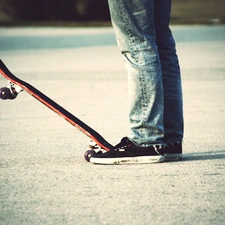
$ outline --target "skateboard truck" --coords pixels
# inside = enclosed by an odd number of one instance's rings
[[[10,81],[8,81],[8,85],[9,86],[0,88],[0,98],[4,100],[11,99],[11,100],[16,98],[19,92],[20,94],[20,92],[24,90],[19,86]]]
[[[101,154],[105,152],[106,152],[106,150],[100,147],[95,141],[91,140],[90,141],[90,142],[86,152],[84,153],[84,157],[86,161],[90,162],[91,157],[95,156],[96,155]]]

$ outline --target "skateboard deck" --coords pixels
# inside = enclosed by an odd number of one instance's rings
[[[62,107],[47,96],[37,89],[28,83],[18,78],[10,72],[4,63],[0,59],[0,72],[8,81],[8,87],[4,87],[0,89],[0,98],[4,100],[7,99],[15,99],[20,91],[24,91],[31,95],[46,106],[63,118],[87,136],[92,139],[92,143],[89,148],[89,150],[85,154],[85,158],[87,161],[96,153],[96,149],[102,149],[107,151],[113,147],[110,143],[105,140],[102,136],[93,129]]]

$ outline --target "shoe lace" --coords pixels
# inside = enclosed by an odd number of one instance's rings
[[[113,148],[109,151],[121,151],[123,149],[124,151],[126,147],[127,148],[130,144],[130,142],[128,138],[126,137],[124,137],[119,144],[118,144]]]
[[[156,153],[159,153],[157,154],[162,155],[162,153],[160,153],[160,150],[163,150],[165,146],[166,145],[162,145],[158,144],[159,145],[153,145],[153,147]]]

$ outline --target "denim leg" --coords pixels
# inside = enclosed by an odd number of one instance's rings
[[[180,70],[178,58],[176,52],[175,42],[172,35],[171,31],[169,27],[171,6],[171,0],[155,0],[155,23],[157,43],[161,63],[163,80],[164,98],[164,143],[171,143],[183,140],[183,109],[182,90]]]
[[[161,66],[156,39],[156,35],[154,23],[154,0],[108,0],[109,4],[112,22],[120,49],[123,55],[128,74],[129,95],[130,103],[130,121],[131,135],[130,139],[139,146],[148,146],[154,144],[163,142],[164,132],[164,97]]]

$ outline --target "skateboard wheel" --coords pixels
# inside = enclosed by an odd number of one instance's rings
[[[0,89],[0,98],[4,100],[12,98],[11,97],[11,93],[9,88],[5,87],[4,87]]]
[[[84,155],[85,160],[89,162],[90,162],[91,157],[92,157],[97,154],[96,153],[94,150],[87,150]]]

